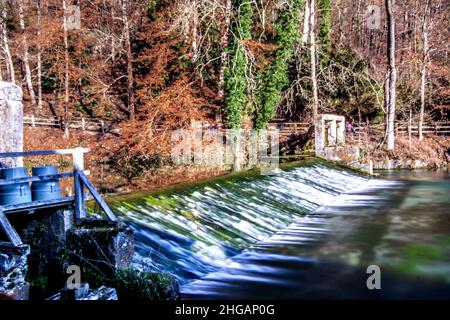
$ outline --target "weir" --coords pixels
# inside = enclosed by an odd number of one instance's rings
[[[425,297],[448,298],[450,291],[449,273],[450,261],[448,254],[450,229],[448,224],[450,200],[448,196],[448,172],[429,173],[425,182],[419,173],[399,171],[399,177],[414,180],[388,179],[373,179],[329,164],[324,161],[316,160],[309,163],[299,163],[291,167],[282,167],[282,172],[275,176],[244,174],[153,192],[146,192],[110,199],[110,206],[133,228],[136,238],[136,254],[133,265],[144,270],[163,270],[176,276],[181,284],[182,298],[189,299],[345,299],[421,298]],[[382,290],[368,290],[366,286],[367,275],[366,268],[371,265],[379,265],[382,271]]]
[[[109,200],[110,207],[134,230],[137,256],[134,261],[135,268],[170,272],[183,284],[217,270],[226,264],[227,259],[235,256],[325,204],[333,201],[336,196],[353,188],[365,185],[369,179],[328,165],[324,161],[316,160],[289,166],[282,166],[282,172],[275,176],[262,176],[257,173],[250,173],[213,180],[200,184],[182,186],[164,191],[145,193],[115,197]]]

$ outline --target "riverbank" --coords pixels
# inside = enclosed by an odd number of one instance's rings
[[[423,168],[434,169],[447,167],[449,159],[447,158],[446,153],[450,148],[450,137],[429,135],[425,137],[421,142],[417,137],[412,137],[410,141],[407,137],[397,137],[394,151],[386,151],[383,145],[380,145],[379,140],[371,139],[363,141],[348,139],[349,144],[359,147],[361,159],[365,161],[372,160],[374,169],[388,170],[393,169],[425,169]]]
[[[112,162],[114,139],[121,139],[111,134],[103,135],[90,132],[76,131],[71,131],[69,138],[63,139],[61,129],[31,128],[26,127],[24,131],[25,141],[25,150],[62,149],[83,146],[91,150],[85,157],[85,166],[90,172],[90,179],[102,194],[120,194],[161,188],[226,175],[232,172],[230,168],[220,167],[212,167],[197,165],[173,166],[168,159],[163,157],[155,158],[154,162],[149,164],[135,163],[133,167],[127,168],[132,164],[124,162]],[[360,147],[360,157],[362,161],[373,160],[375,169],[391,169],[399,167],[408,168],[439,168],[447,165],[445,153],[450,147],[450,137],[428,136],[421,142],[414,136],[411,141],[398,136],[394,152],[387,152],[380,146],[378,141],[353,141],[349,135],[347,143],[352,146]],[[66,171],[71,169],[70,159],[65,159],[60,157],[48,158],[35,157],[26,160],[25,165],[29,167],[44,164],[54,164]],[[302,145],[298,148],[283,155],[282,161],[294,161],[302,157],[297,154],[303,152],[311,145],[305,138]]]

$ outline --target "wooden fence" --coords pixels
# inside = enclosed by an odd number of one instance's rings
[[[274,129],[278,129],[280,134],[280,136],[285,136],[295,134],[299,134],[306,133],[309,129],[311,127],[311,123],[297,122],[280,122],[278,123],[269,123],[268,128],[269,126],[269,130]]]
[[[385,124],[365,124],[367,125],[357,126],[357,124],[354,128],[354,135],[359,136],[363,138],[368,135],[373,136],[383,136],[385,132]],[[435,122],[433,123],[424,123],[422,127],[422,131],[424,135],[450,135],[450,122]],[[409,122],[400,122],[394,122],[394,129],[396,136],[418,136],[419,132],[419,128],[418,124],[414,124]]]
[[[24,115],[24,124],[33,127],[37,127],[41,126],[45,127],[64,128],[81,130],[86,131],[100,132],[105,133],[106,129],[111,127],[112,122],[104,120],[92,120],[81,117],[77,118],[69,118],[66,123],[63,118],[51,117],[37,117],[33,115]],[[278,129],[280,136],[286,136],[305,133],[309,130],[312,124],[304,122],[273,122],[268,125],[269,130]],[[384,124],[366,124],[364,125],[355,125],[353,134],[362,138],[368,134],[375,136],[384,135],[385,128]],[[423,128],[423,134],[427,135],[431,134],[436,135],[450,135],[450,122],[435,122],[433,123],[424,123]],[[395,123],[395,133],[399,136],[418,136],[418,124],[414,124],[406,121],[399,121]],[[155,131],[165,131],[168,129],[159,128]]]
[[[110,126],[110,122],[103,120],[95,120],[87,119],[83,117],[75,118],[70,118],[66,121],[61,117],[37,117],[34,115],[24,115],[23,121],[25,125],[31,126],[32,128],[39,127],[48,127],[59,128],[63,129],[67,127],[69,129],[76,129],[86,131],[102,132],[103,133],[105,132],[106,128]]]

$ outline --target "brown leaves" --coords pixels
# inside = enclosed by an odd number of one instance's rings
[[[243,45],[244,44],[252,53],[256,55],[263,54],[267,52],[272,52],[278,49],[279,45],[272,43],[265,43],[263,42],[250,39],[249,39],[241,41]]]
[[[208,107],[212,108],[214,105],[210,104],[201,94],[200,90],[186,76],[181,77],[162,90],[160,94],[151,96],[144,96],[140,98],[141,104],[139,108],[139,115],[136,121],[132,121],[125,123],[122,127],[122,137],[130,148],[129,151],[136,154],[163,153],[169,152],[171,145],[169,140],[171,131],[178,128],[190,126],[191,121],[202,119],[208,115]],[[144,88],[142,92],[138,90],[137,95],[144,94],[147,92]]]

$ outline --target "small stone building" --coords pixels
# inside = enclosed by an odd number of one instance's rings
[[[343,116],[324,114],[319,115],[315,125],[315,140],[316,156],[320,157],[324,157],[326,153],[328,148],[334,149],[345,144],[345,117]]]

